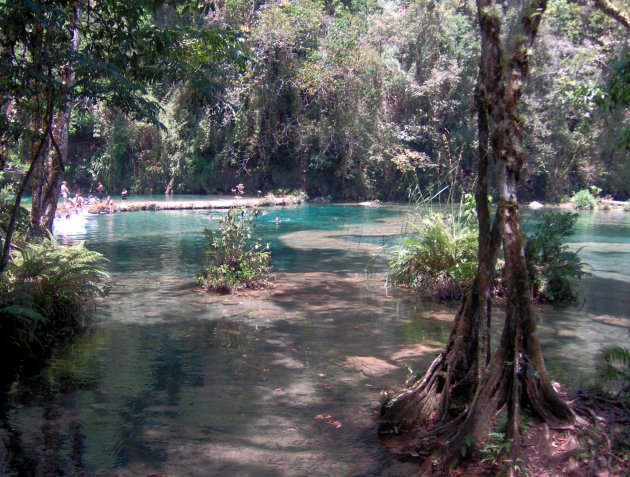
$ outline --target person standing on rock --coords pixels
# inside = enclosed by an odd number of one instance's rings
[[[100,202],[102,202],[102,196],[104,187],[103,186],[101,182],[99,180],[97,188],[97,194]]]
[[[84,202],[84,199],[80,191],[77,191],[75,197],[74,201],[75,203],[75,209],[77,213],[82,210]]]
[[[62,198],[62,208],[65,208],[68,197],[70,193],[66,181],[62,181],[60,191]]]

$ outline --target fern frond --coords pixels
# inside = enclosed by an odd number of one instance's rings
[[[630,381],[630,349],[619,346],[614,346],[603,349],[601,352],[597,367],[599,375],[606,381],[619,380]]]

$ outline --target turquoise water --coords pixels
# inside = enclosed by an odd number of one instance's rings
[[[24,376],[1,395],[0,434],[7,446],[0,456],[0,475],[255,476],[411,476],[416,468],[390,460],[380,446],[374,429],[381,390],[398,388],[408,375],[403,363],[417,371],[426,367],[448,336],[456,305],[444,305],[383,287],[383,249],[407,228],[408,208],[396,206],[370,208],[348,205],[309,206],[270,209],[260,216],[255,233],[271,245],[275,280],[272,290],[234,296],[216,296],[199,292],[193,283],[204,246],[203,227],[217,227],[221,211],[170,211],[91,215],[78,227],[69,227],[57,238],[68,243],[83,239],[110,259],[113,291],[97,310],[92,324],[70,346],[60,349],[42,372]],[[580,299],[575,305],[539,308],[540,335],[552,374],[574,384],[591,376],[595,352],[601,345],[627,342],[630,304],[630,213],[583,213],[571,246],[581,248],[582,259],[590,264],[593,275],[582,281]]]
[[[206,241],[203,232],[204,228],[217,229],[220,218],[227,213],[223,210],[197,210],[193,211],[153,211],[115,214],[89,215],[85,218],[83,230],[78,233],[71,229],[69,233],[57,235],[61,241],[85,240],[95,249],[105,254],[112,262],[111,271],[115,274],[146,272],[189,277],[197,273]],[[290,208],[268,208],[257,218],[255,234],[270,245],[273,253],[273,267],[276,272],[300,271],[304,272],[328,270],[354,272],[360,272],[361,268],[355,268],[356,255],[352,250],[359,250],[359,255],[366,258],[358,242],[361,236],[365,242],[391,242],[390,236],[397,233],[399,229],[380,231],[376,236],[368,236],[371,226],[385,220],[398,217],[400,223],[404,213],[400,208],[371,208],[348,205],[330,205],[326,206],[301,206]],[[311,244],[303,242],[299,249],[282,245],[282,237],[298,232],[312,232],[330,232],[331,236],[349,241],[344,252],[320,247],[316,240]]]
[[[585,268],[592,275],[583,278],[580,284],[577,303],[571,305],[551,308],[543,307],[539,312],[542,341],[548,366],[556,377],[568,382],[580,383],[595,375],[594,358],[600,347],[611,345],[630,346],[630,213],[616,210],[613,211],[581,212],[576,232],[569,240],[572,248],[578,251]]]

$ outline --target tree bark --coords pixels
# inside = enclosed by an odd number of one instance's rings
[[[172,195],[174,187],[175,179],[174,174],[170,179],[166,187],[165,191],[165,195]]]
[[[29,157],[29,161],[32,166],[32,175],[31,188],[32,192],[31,215],[31,223],[33,230],[36,234],[42,229],[41,218],[43,214],[44,206],[44,191],[47,182],[46,161],[49,156],[50,134],[50,130],[53,120],[52,115],[48,114],[46,120],[36,115],[33,119],[32,128],[35,132],[43,128],[45,123],[46,134],[41,138],[36,137],[31,139]]]
[[[433,473],[434,462],[440,462],[445,469],[461,458],[461,447],[471,436],[476,443],[482,442],[490,431],[494,416],[503,409],[507,409],[508,417],[507,437],[513,441],[513,452],[519,452],[521,406],[529,404],[538,417],[548,423],[573,423],[574,415],[569,405],[556,394],[545,368],[532,308],[516,192],[525,159],[523,152],[523,122],[519,115],[519,105],[524,81],[529,71],[529,53],[536,36],[548,0],[532,0],[523,7],[519,29],[513,37],[512,53],[506,61],[501,38],[501,15],[495,8],[494,0],[477,0],[481,44],[479,74],[475,98],[478,117],[479,154],[476,196],[479,225],[479,264],[474,284],[457,314],[452,332],[444,352],[436,359],[424,377],[402,392],[383,408],[383,417],[388,427],[405,428],[425,426],[423,436],[415,442],[415,454],[430,454],[420,472]],[[489,324],[491,305],[490,288],[499,246],[503,246],[506,263],[506,318],[498,349],[489,361]],[[492,168],[498,201],[493,225],[491,227],[487,198]],[[468,385],[468,392],[457,391]],[[448,403],[456,397],[458,402]]]
[[[53,123],[49,129],[50,146],[45,156],[38,162],[33,183],[33,205],[31,217],[34,226],[52,231],[52,227],[56,212],[59,195],[59,189],[61,177],[67,157],[69,128],[73,106],[73,100],[70,94],[75,83],[75,73],[71,56],[78,52],[80,39],[79,28],[81,9],[79,2],[75,1],[71,6],[71,36],[69,42],[70,57],[62,69],[62,78],[63,88],[61,92],[62,105],[58,110],[54,118]]]
[[[462,408],[473,399],[476,389],[490,360],[490,325],[492,306],[491,299],[496,265],[501,244],[501,232],[505,215],[498,211],[492,224],[490,212],[488,178],[490,155],[488,147],[489,134],[487,108],[483,101],[482,86],[479,81],[475,97],[480,113],[478,122],[479,138],[478,176],[475,192],[479,234],[478,243],[478,266],[475,279],[455,317],[453,329],[445,349],[433,362],[424,376],[399,393],[382,408],[380,432],[411,430],[428,424],[438,430],[442,425],[446,431],[457,414],[453,409]]]
[[[18,213],[20,208],[22,197],[30,179],[36,164],[36,160],[31,160],[30,166],[21,183],[17,191],[15,201],[13,205],[10,218],[5,237],[5,240],[2,249],[2,256],[0,262],[0,274],[5,272],[10,260],[11,245]],[[39,157],[46,141],[48,134],[48,127],[46,127],[39,142],[39,146],[33,152],[33,157]]]
[[[490,367],[470,408],[466,419],[450,442],[453,448],[463,441],[465,436],[472,436],[476,442],[481,442],[490,430],[493,416],[506,407],[508,414],[507,438],[513,441],[512,452],[517,452],[520,439],[520,412],[523,405],[529,404],[539,419],[549,423],[573,423],[575,418],[570,406],[557,395],[546,371],[533,315],[516,191],[525,160],[523,152],[523,125],[518,108],[524,82],[529,70],[529,51],[535,39],[546,4],[546,0],[534,0],[523,10],[520,33],[515,36],[514,50],[508,62],[502,59],[499,15],[492,10],[492,0],[477,0],[482,41],[480,77],[485,84],[486,104],[493,104],[488,110],[493,123],[490,143],[497,164],[496,175],[498,203],[497,214],[503,214],[504,220],[501,232],[506,268],[505,278],[506,294],[506,318],[499,346],[491,361]]]

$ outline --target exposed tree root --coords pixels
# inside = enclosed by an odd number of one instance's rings
[[[445,349],[432,363],[423,377],[415,381],[392,398],[382,409],[379,432],[383,433],[407,431],[449,422],[452,418],[451,412],[453,408],[471,401],[478,380],[474,372],[477,368],[479,327],[481,322],[487,318],[479,316],[478,309],[479,304],[473,293],[468,293],[455,318],[454,326]]]

